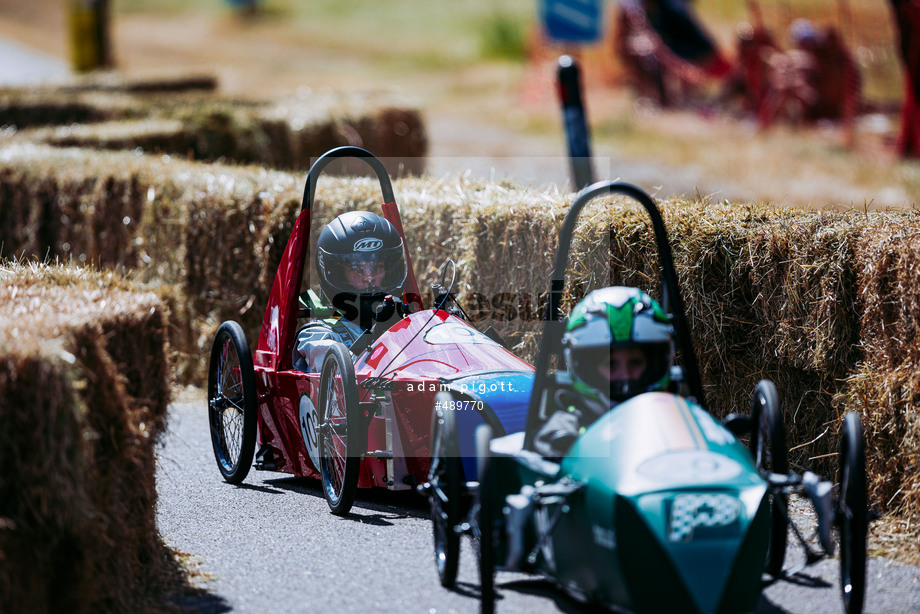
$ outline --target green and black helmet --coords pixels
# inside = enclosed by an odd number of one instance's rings
[[[647,294],[636,288],[624,287],[609,287],[591,292],[575,306],[568,319],[562,342],[566,364],[575,386],[581,392],[594,395],[613,402],[619,402],[643,392],[663,390],[669,385],[674,353],[673,330],[669,317],[659,304]]]

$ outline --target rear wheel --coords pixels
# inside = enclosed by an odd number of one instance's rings
[[[864,603],[866,576],[866,559],[868,520],[864,440],[860,417],[854,412],[848,412],[845,416],[841,432],[839,448],[839,458],[840,495],[838,502],[837,522],[840,539],[841,586],[844,605],[847,614],[858,614],[862,612]]]
[[[756,468],[763,476],[769,473],[788,474],[788,457],[779,395],[774,384],[767,380],[761,380],[755,387],[752,402],[752,433],[750,445]],[[787,496],[773,491],[771,505],[771,535],[766,570],[772,577],[779,577],[782,573],[783,563],[786,549],[788,525],[786,513],[787,505]]]
[[[324,495],[333,514],[344,515],[350,511],[356,494],[361,457],[366,450],[362,449],[365,434],[360,432],[361,421],[359,413],[358,394],[354,368],[348,349],[342,343],[335,343],[329,349],[324,360],[319,385],[319,416],[320,430],[319,443],[320,471]]]
[[[239,484],[245,479],[251,467],[255,448],[257,404],[252,356],[244,333],[239,324],[233,321],[227,321],[220,326],[215,337],[210,356],[208,382],[208,406],[210,430],[214,454],[220,471],[226,481],[232,484]]]
[[[442,587],[452,588],[455,584],[459,562],[460,536],[455,529],[460,521],[460,501],[462,494],[461,483],[462,469],[456,429],[456,419],[450,404],[454,398],[448,393],[444,392],[436,394],[432,421],[431,436],[432,456],[428,479],[430,489],[430,499],[436,567]]]
[[[479,490],[479,509],[478,518],[479,540],[479,561],[481,604],[481,614],[493,614],[495,607],[494,571],[495,567],[495,545],[494,534],[496,526],[493,509],[494,486],[490,474],[489,441],[491,437],[491,430],[488,426],[484,425],[477,428],[476,437],[478,464]]]

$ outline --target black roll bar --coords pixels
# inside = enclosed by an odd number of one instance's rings
[[[368,150],[354,146],[343,146],[328,151],[318,158],[312,165],[308,173],[302,201],[301,212],[305,210],[312,210],[318,178],[329,164],[340,158],[357,158],[365,162],[376,174],[383,196],[383,203],[390,203],[395,201],[394,194],[390,178],[382,162]]]
[[[557,351],[561,342],[560,309],[570,248],[578,216],[585,206],[596,197],[611,194],[625,195],[641,204],[651,218],[662,272],[663,289],[662,306],[672,317],[678,348],[682,354],[684,376],[696,401],[705,408],[706,404],[699,367],[689,331],[682,297],[664,222],[656,203],[646,192],[632,184],[606,181],[590,185],[580,192],[565,217],[561,231],[544,318],[543,333],[535,364],[535,381],[529,404],[525,432],[524,449],[531,449],[538,421],[541,398],[545,387],[550,356]]]

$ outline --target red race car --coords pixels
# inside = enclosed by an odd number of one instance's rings
[[[368,151],[355,147],[341,147],[327,152],[315,162],[308,173],[302,206],[276,274],[253,356],[240,324],[228,320],[219,327],[211,350],[208,383],[208,404],[213,450],[222,476],[233,485],[244,481],[252,464],[257,442],[256,468],[319,478],[331,512],[344,516],[350,510],[358,487],[409,490],[428,478],[433,407],[447,398],[438,392],[449,393],[461,439],[470,449],[460,450],[462,457],[473,457],[473,430],[485,422],[500,434],[523,430],[534,374],[533,367],[507,350],[492,331],[481,332],[469,324],[453,296],[453,284],[435,284],[433,307],[423,307],[390,180],[382,163]],[[328,297],[310,289],[308,251],[316,181],[328,164],[344,156],[363,160],[375,172],[383,195],[382,214],[401,237],[407,269],[400,299],[387,296],[376,312],[390,311],[386,327],[374,325],[350,349],[343,343],[331,342],[315,373],[295,366],[295,341],[302,324],[342,315],[342,306],[327,306]]]

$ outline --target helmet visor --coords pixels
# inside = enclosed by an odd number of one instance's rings
[[[356,252],[345,254],[334,254],[318,248],[319,273],[323,281],[338,292],[358,294],[358,295],[369,294],[392,293],[401,288],[408,273],[402,244],[388,248],[382,248],[368,252]]]
[[[570,352],[570,369],[574,375],[593,388],[599,391],[609,391],[608,398],[620,400],[651,389],[668,374],[670,366],[670,343],[655,342],[625,345],[619,344],[579,348],[572,348]]]

